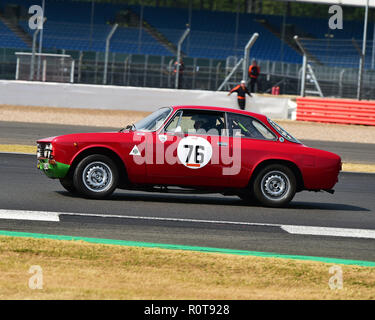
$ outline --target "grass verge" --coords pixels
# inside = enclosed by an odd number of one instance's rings
[[[68,241],[0,236],[0,299],[200,299],[204,300],[211,299],[375,299],[375,268],[341,265],[343,273],[343,289],[331,290],[327,281],[333,276],[329,272],[330,264],[317,262],[267,258],[172,250],[93,244],[80,241]],[[32,275],[27,272],[34,265],[39,265],[43,272],[43,290],[33,290],[28,287],[29,280]]]
[[[31,153],[36,154],[37,150],[37,146],[21,145],[4,144],[0,144],[0,152],[22,153]]]
[[[342,171],[353,172],[374,173],[375,173],[375,164],[361,164],[347,163],[343,163],[343,166]]]

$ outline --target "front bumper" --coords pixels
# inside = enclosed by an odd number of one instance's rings
[[[38,159],[37,168],[40,170],[50,178],[55,179],[60,179],[65,177],[69,171],[70,165],[69,165],[52,160],[48,159]]]

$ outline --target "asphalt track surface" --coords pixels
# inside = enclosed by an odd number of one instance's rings
[[[267,226],[267,224],[281,224],[285,225],[364,229],[375,231],[375,174],[342,173],[335,194],[303,192],[298,194],[288,208],[276,209],[247,204],[236,197],[226,197],[219,195],[185,195],[133,192],[118,190],[107,200],[88,200],[70,194],[61,187],[58,181],[49,179],[36,169],[36,156],[2,153],[0,157],[0,209],[26,210],[60,212],[60,222],[0,219],[0,230],[6,230],[50,234],[113,239],[183,245],[236,249],[287,254],[375,261],[375,239],[353,238],[352,237],[291,234],[275,226]],[[228,224],[224,221],[240,222],[245,224]],[[91,216],[68,214],[63,213],[91,214]],[[206,220],[211,222],[198,222],[193,220]],[[152,217],[161,219],[148,219]]]
[[[0,144],[16,144],[35,145],[36,140],[41,138],[72,133],[87,132],[97,132],[114,131],[114,128],[108,127],[99,127],[79,126],[63,125],[16,122],[6,122],[0,121]],[[335,153],[341,156],[344,162],[359,163],[366,163],[371,164],[375,163],[375,144],[364,144],[341,142],[333,142],[306,140],[301,141],[311,147],[317,148]]]

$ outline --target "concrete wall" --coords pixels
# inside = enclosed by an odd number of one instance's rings
[[[229,97],[226,92],[221,92],[197,90],[186,90],[164,89],[95,85],[56,83],[51,83],[20,81],[12,81],[0,80],[0,104],[32,106],[64,107],[73,108],[138,110],[141,111],[153,111],[163,106],[174,105],[196,105],[217,106],[238,108],[237,104],[236,93]],[[288,105],[289,99],[280,97],[268,97],[254,94],[252,99],[247,97],[246,110],[254,112],[261,113],[276,119],[288,119]]]

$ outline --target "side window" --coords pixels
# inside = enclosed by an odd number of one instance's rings
[[[191,134],[214,135],[221,135],[222,131],[225,127],[224,113],[220,112],[203,111],[195,110],[184,110],[181,117],[176,116],[168,126],[167,125],[166,131],[175,131],[179,126],[178,131],[179,131],[185,134]]]
[[[174,116],[171,122],[169,122],[169,123],[165,129],[166,132],[175,132],[177,127],[179,126],[180,119],[182,112],[183,111],[178,111]]]
[[[254,139],[273,140],[277,137],[264,125],[259,121],[252,117],[233,113],[228,113],[228,127],[230,136],[239,137],[245,137]]]

